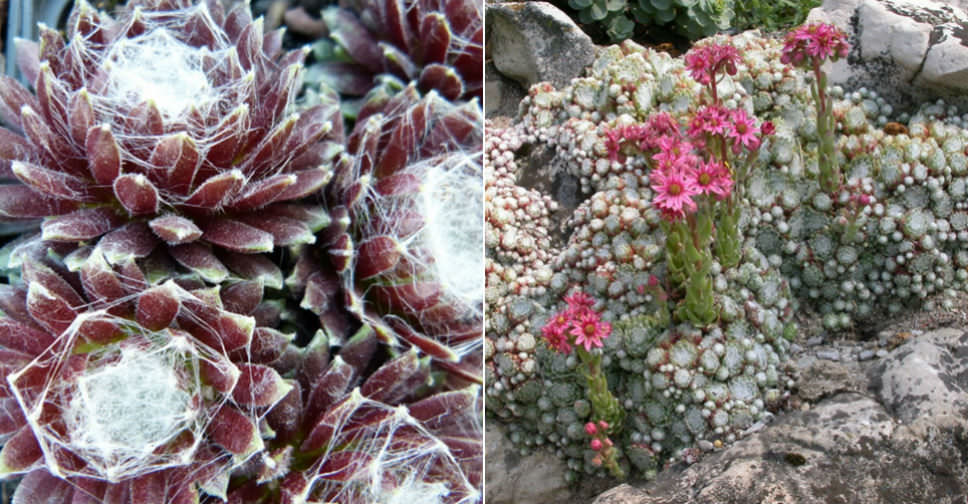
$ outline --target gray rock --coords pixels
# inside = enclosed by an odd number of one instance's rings
[[[824,360],[815,360],[806,367],[800,368],[800,380],[797,386],[800,398],[812,402],[846,391],[864,391],[867,387],[866,376],[856,368],[856,363],[849,364]]]
[[[524,457],[519,456],[504,434],[502,427],[495,423],[486,421],[485,481],[485,501],[490,504],[513,504],[524,503],[547,504],[558,503],[568,499],[572,495],[563,477],[567,470],[563,462],[552,454],[547,452],[540,452]]]
[[[809,338],[804,344],[808,347],[816,346],[822,344],[824,340],[822,335],[820,335]]]
[[[485,115],[489,118],[500,116],[513,117],[517,115],[519,103],[527,94],[525,89],[521,85],[499,73],[492,62],[486,62],[485,67],[485,84],[484,93]]]
[[[944,411],[964,417],[968,414],[968,332],[952,329],[942,329],[909,340],[897,348],[872,372],[872,386],[881,401],[896,417],[905,422],[910,422],[936,411]]]
[[[873,359],[875,355],[874,351],[867,349],[860,351],[857,357],[858,360],[863,361],[869,360]]]
[[[967,1],[943,2],[932,0],[825,0],[821,6],[811,11],[807,22],[824,22],[836,25],[848,33],[852,48],[850,58],[825,65],[831,85],[840,84],[850,88],[865,86],[875,90],[890,101],[903,107],[938,97],[950,98],[962,103],[966,101],[958,96],[968,89],[968,36],[964,33],[968,22]]]
[[[840,353],[835,349],[823,349],[816,352],[817,358],[833,361],[840,361]]]
[[[520,84],[525,89],[539,82],[547,81],[560,88],[576,77],[595,59],[595,46],[589,37],[565,14],[549,3],[537,1],[488,4],[486,8],[486,44],[488,56],[492,60],[497,71]]]

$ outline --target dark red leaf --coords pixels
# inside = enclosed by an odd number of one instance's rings
[[[249,280],[231,283],[221,288],[220,295],[225,310],[244,315],[250,315],[262,300],[263,290],[262,282]]]
[[[149,226],[154,233],[163,240],[170,245],[177,245],[192,242],[202,237],[202,231],[192,220],[176,215],[166,215],[166,216],[155,218],[149,222]]]
[[[188,197],[184,203],[185,206],[203,209],[217,209],[230,201],[245,182],[245,178],[241,171],[237,170],[232,170],[210,178],[203,183]]]
[[[451,41],[451,34],[448,21],[444,14],[439,12],[432,12],[424,16],[421,22],[420,31],[420,36],[422,51],[422,58],[419,58],[420,62],[425,65],[432,63],[446,63],[446,58]]]
[[[121,225],[123,221],[113,210],[105,207],[84,208],[65,215],[50,218],[42,224],[43,237],[44,241],[65,242],[75,242],[91,240]]]
[[[283,279],[282,272],[276,264],[266,256],[250,254],[241,254],[237,253],[220,251],[220,257],[223,263],[231,270],[242,278],[255,281],[260,282],[266,287],[274,289],[281,289],[283,286]]]
[[[129,223],[107,234],[99,240],[98,245],[106,260],[113,265],[123,264],[131,259],[138,259],[146,257],[152,252],[158,243],[158,239],[154,236],[144,222],[139,221]]]
[[[393,237],[382,235],[367,239],[359,244],[356,272],[359,280],[366,280],[382,274],[391,272],[399,262],[404,248]]]
[[[157,188],[142,174],[125,174],[116,178],[113,185],[114,193],[118,200],[131,215],[152,215],[157,214],[160,202]]]
[[[418,83],[419,88],[425,93],[435,89],[442,96],[448,100],[457,100],[464,92],[464,83],[460,76],[456,73],[452,67],[434,63],[424,67],[419,78]]]
[[[279,374],[272,368],[264,365],[243,363],[239,365],[241,373],[238,382],[233,392],[233,397],[240,406],[266,407],[276,403],[288,394],[292,386],[285,382]]]
[[[215,283],[219,283],[226,279],[229,273],[225,266],[221,263],[208,246],[196,243],[189,243],[170,247],[169,252],[174,259],[180,264],[194,271],[200,275],[207,281]]]
[[[155,182],[159,183],[167,179],[166,187],[180,195],[187,195],[193,186],[199,163],[199,152],[196,144],[186,133],[181,132],[162,138],[156,145],[149,158],[149,163],[153,166],[159,167]]]
[[[204,225],[202,238],[209,242],[232,251],[249,254],[273,251],[274,235],[239,221],[227,218],[211,219]]]
[[[113,184],[114,180],[121,173],[121,165],[120,148],[108,124],[103,124],[99,126],[92,126],[87,132],[85,143],[90,171],[95,181],[103,185]]]
[[[249,226],[260,230],[271,235],[271,241],[269,242],[279,246],[285,246],[301,244],[310,244],[315,242],[315,237],[312,232],[306,224],[300,221],[283,217],[278,217],[268,218],[262,215],[249,215],[240,216],[240,220]]]
[[[7,474],[22,472],[30,468],[41,459],[43,453],[37,440],[30,428],[24,427],[9,439],[5,443],[0,454],[0,473]],[[39,488],[36,492],[43,492]]]
[[[242,456],[249,454],[262,448],[263,444],[257,427],[252,421],[232,406],[225,404],[215,416],[207,429],[210,437],[217,443],[231,453]]]
[[[18,185],[0,185],[0,217],[11,219],[30,218],[38,218],[64,214],[77,208],[78,203],[73,201],[43,195],[26,186]]]
[[[237,210],[248,211],[259,208],[277,201],[287,188],[299,181],[296,176],[291,174],[282,174],[273,176],[250,185],[249,189],[234,200],[228,207],[233,210]]]
[[[171,326],[177,315],[181,304],[179,300],[179,289],[170,281],[159,286],[149,289],[138,297],[136,309],[136,319],[140,325],[151,330],[156,331]]]

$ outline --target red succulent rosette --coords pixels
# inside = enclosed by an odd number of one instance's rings
[[[406,83],[415,82],[422,92],[435,90],[448,100],[467,100],[476,97],[480,100],[483,87],[483,41],[482,2],[471,0],[359,0],[340,7],[333,7],[323,11],[323,17],[332,37],[343,47],[354,63],[327,63],[328,70],[335,75],[341,92],[354,95],[365,95],[373,86],[374,75],[391,73]]]
[[[272,318],[260,309],[262,289],[239,284],[218,288],[185,288],[170,280],[154,286],[88,268],[75,275],[45,254],[26,254],[22,267],[25,285],[0,286],[0,372],[4,377],[1,387],[0,431],[9,437],[0,452],[0,470],[5,474],[29,473],[16,490],[21,502],[198,502],[200,492],[217,496],[226,494],[230,472],[263,450],[262,420],[294,386],[272,367],[284,354],[291,337],[260,325],[260,318]]]
[[[274,247],[314,242],[314,233],[328,221],[321,209],[298,201],[318,191],[331,177],[330,160],[339,150],[343,130],[336,100],[295,113],[290,110],[300,79],[305,51],[282,52],[280,32],[263,33],[261,20],[253,21],[246,6],[241,4],[226,14],[218,1],[160,0],[132,1],[115,20],[80,0],[69,18],[66,41],[57,31],[41,26],[40,43],[20,41],[17,61],[37,93],[32,93],[9,77],[0,77],[0,153],[0,178],[19,183],[0,184],[0,217],[6,220],[46,218],[41,225],[45,241],[89,244],[129,223],[138,223],[138,240],[167,244],[175,260],[192,269],[225,269],[212,250],[251,254],[271,251]]]
[[[353,157],[340,165],[328,190],[332,223],[321,235],[331,265],[338,274],[345,300],[339,308],[348,310],[360,321],[373,327],[385,342],[396,345],[404,341],[435,358],[438,364],[471,381],[481,382],[480,349],[483,327],[483,265],[480,252],[483,246],[482,121],[479,108],[471,102],[456,106],[433,92],[421,97],[413,85],[379,106],[365,105],[349,142],[349,152]],[[306,296],[323,291],[335,294],[332,278],[321,272],[307,279]],[[312,299],[304,298],[304,305],[325,317],[327,310],[324,296],[315,295]]]
[[[229,493],[229,501],[241,504],[266,504],[278,502],[339,502],[343,504],[362,504],[411,500],[457,504],[480,503],[483,465],[481,388],[473,384],[460,390],[436,392],[427,357],[422,359],[414,348],[387,360],[374,330],[365,325],[333,355],[322,332],[306,349],[295,372],[299,382],[267,417],[267,423],[277,436],[266,444],[271,456],[253,460],[247,477],[239,478]],[[367,375],[369,369],[382,360],[386,361]]]

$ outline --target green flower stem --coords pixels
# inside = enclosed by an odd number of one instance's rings
[[[587,384],[586,395],[592,405],[593,413],[592,417],[596,423],[600,420],[607,422],[609,428],[604,431],[609,435],[619,434],[624,426],[625,412],[614,395],[609,391],[606,377],[601,368],[601,354],[594,354],[577,345],[576,351],[584,367],[584,373]],[[599,452],[602,460],[602,464],[615,478],[624,479],[625,475],[618,463],[614,447],[609,446]]]
[[[696,327],[705,327],[716,321],[719,315],[714,301],[712,280],[709,273],[713,259],[711,250],[713,231],[712,202],[703,202],[703,208],[688,217],[686,222],[674,222],[667,230],[667,244],[666,253],[670,279],[679,291],[685,290],[684,298],[679,302],[675,312],[679,320],[692,322]]]
[[[714,242],[714,250],[717,258],[723,269],[728,269],[738,265],[742,255],[742,240],[739,230],[739,220],[740,212],[739,205],[735,204],[731,197],[726,205],[725,211],[719,214],[716,229],[716,238]]]
[[[587,397],[592,404],[593,412],[593,418],[606,421],[609,426],[608,433],[613,434],[620,432],[624,424],[625,412],[617,399],[610,391],[608,387],[607,379],[601,368],[601,355],[586,351],[583,347],[577,346],[576,349],[578,356],[582,362],[587,385]]]
[[[815,78],[814,85],[811,89],[813,97],[817,104],[818,163],[820,174],[820,181],[821,188],[829,193],[833,193],[840,188],[842,180],[840,168],[836,161],[835,150],[835,123],[832,111],[825,92],[827,81],[826,76],[821,69],[819,60],[815,60],[813,66]]]

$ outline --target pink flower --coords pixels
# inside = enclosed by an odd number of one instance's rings
[[[727,168],[714,159],[708,162],[701,162],[696,169],[691,171],[695,187],[699,190],[700,194],[714,195],[718,200],[722,200],[729,196],[733,185],[733,181]]]
[[[597,428],[594,422],[589,422],[585,424],[584,428],[587,434],[593,436],[598,433],[597,432]]]
[[[602,430],[606,430],[609,428],[609,424],[604,420],[599,420],[598,425]]]
[[[744,147],[750,151],[754,151],[758,149],[760,145],[760,140],[757,134],[758,130],[755,125],[754,120],[743,109],[734,109],[730,111],[730,120],[732,124],[732,130],[728,136],[733,139],[733,152],[738,154],[740,147]]]
[[[676,137],[666,136],[662,136],[658,141],[659,152],[651,157],[656,163],[656,168],[659,172],[666,173],[673,171],[679,171],[686,170],[695,165],[698,159],[693,153],[693,145]]]
[[[775,132],[775,127],[773,121],[764,121],[760,127],[761,136],[772,136]]]
[[[849,49],[846,33],[834,26],[822,23],[815,23],[801,26],[786,35],[781,62],[798,66],[807,66],[818,65],[828,59],[834,61],[847,56]]]
[[[575,336],[575,346],[581,345],[585,347],[586,351],[590,351],[592,347],[603,347],[602,340],[608,337],[611,331],[611,325],[607,322],[601,321],[598,314],[589,310],[581,314],[578,320],[573,320],[571,334]]]
[[[581,311],[584,309],[591,309],[595,303],[593,298],[587,294],[581,291],[576,291],[570,296],[566,296],[564,299],[568,305],[569,311],[573,313]]]
[[[649,117],[644,126],[640,126],[641,130],[641,134],[639,138],[639,146],[641,150],[646,151],[654,150],[659,148],[659,142],[664,138],[677,139],[681,136],[679,124],[667,112],[660,112]]]
[[[690,122],[688,133],[691,138],[703,138],[705,134],[714,135],[722,135],[727,131],[728,127],[727,123],[728,117],[728,113],[722,106],[716,105],[701,107]]]
[[[685,59],[686,66],[694,80],[704,85],[712,84],[716,73],[722,70],[731,75],[736,75],[736,65],[740,59],[737,49],[729,45],[713,44],[699,47],[695,47],[686,54]]]
[[[603,446],[603,445],[602,441],[596,438],[597,439],[592,439],[590,442],[590,446],[592,450],[596,451],[596,452],[601,450]]]
[[[657,191],[652,203],[662,212],[663,217],[671,221],[684,217],[687,212],[694,212],[697,207],[691,196],[699,194],[691,178],[681,171],[672,171],[665,173],[653,171],[650,175],[652,189]]]
[[[568,316],[567,312],[559,312],[542,327],[542,336],[553,350],[567,355],[571,353],[572,349],[568,336],[567,330],[571,324],[571,320]]]
[[[623,138],[621,129],[610,129],[605,132],[606,138],[606,145],[611,161],[616,161],[618,157],[619,151],[621,148]]]

